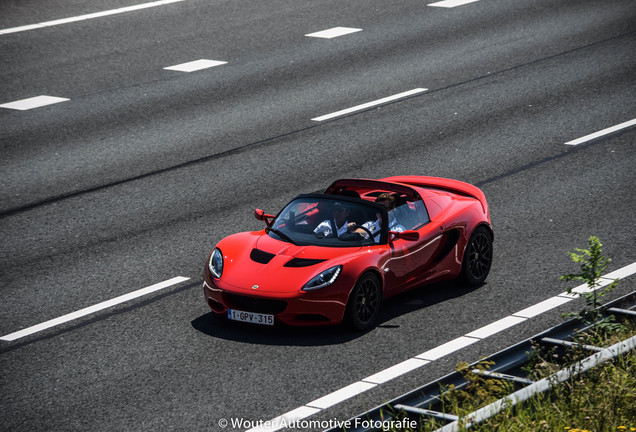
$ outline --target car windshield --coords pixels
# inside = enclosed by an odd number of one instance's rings
[[[336,195],[308,195],[297,197],[282,210],[267,231],[269,235],[280,240],[300,245],[310,245],[332,247],[356,247],[386,242],[388,230],[388,223],[383,223],[382,215],[387,215],[386,210],[380,205],[360,199],[344,197]],[[369,222],[375,222],[375,229],[370,226]],[[367,230],[359,228],[366,224]]]

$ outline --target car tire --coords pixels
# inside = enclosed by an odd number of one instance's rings
[[[347,317],[350,324],[353,328],[359,331],[365,331],[374,328],[378,323],[382,301],[383,294],[381,284],[379,279],[374,273],[364,273],[357,282],[350,295],[347,308]]]
[[[493,236],[487,228],[480,226],[475,229],[467,243],[462,261],[461,280],[470,286],[474,287],[482,285],[488,276],[492,264],[493,256]]]

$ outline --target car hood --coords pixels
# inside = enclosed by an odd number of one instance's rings
[[[218,246],[224,257],[224,267],[221,279],[224,284],[229,285],[238,292],[291,294],[298,293],[307,282],[321,272],[335,265],[343,264],[350,259],[359,251],[361,247],[345,248],[337,248],[313,246],[301,246],[274,239],[262,231],[249,233],[241,233],[225,238]]]

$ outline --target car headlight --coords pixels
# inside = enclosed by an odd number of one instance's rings
[[[217,248],[215,248],[211,255],[209,260],[208,267],[213,276],[217,278],[221,277],[223,270],[223,257],[221,251]]]
[[[322,272],[313,278],[307,283],[303,286],[302,290],[307,291],[319,289],[330,285],[334,283],[338,277],[342,270],[342,266],[339,265],[328,269]]]

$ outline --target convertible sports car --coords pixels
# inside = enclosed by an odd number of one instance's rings
[[[212,311],[233,320],[259,324],[317,325],[334,324],[347,321],[357,330],[367,330],[377,325],[383,300],[406,290],[440,280],[456,278],[466,285],[477,286],[484,282],[490,271],[493,255],[493,237],[488,206],[483,192],[475,186],[455,180],[418,176],[400,176],[377,180],[361,179],[343,179],[335,181],[321,194],[297,195],[276,217],[256,209],[255,216],[266,224],[265,230],[233,234],[221,240],[211,253],[204,269],[204,295]]]

